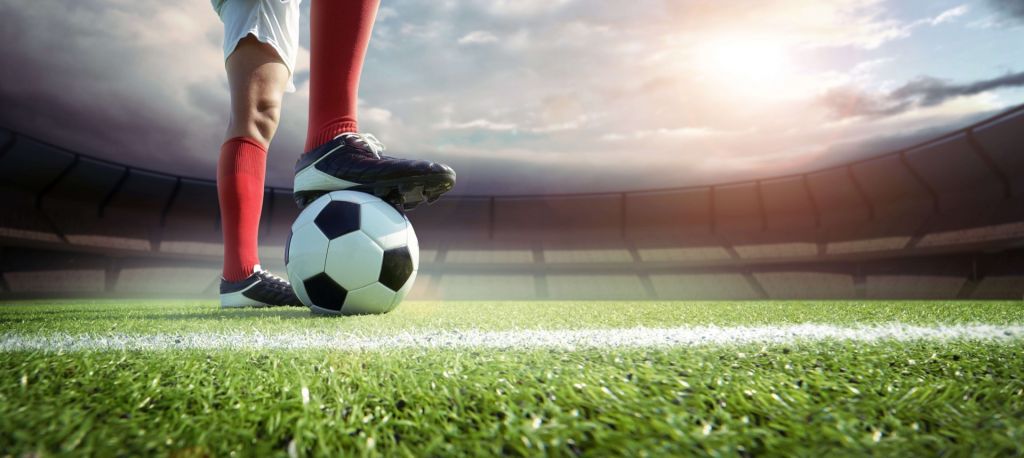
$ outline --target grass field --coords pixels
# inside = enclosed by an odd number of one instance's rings
[[[391,315],[320,319],[301,309],[220,310],[208,301],[68,301],[0,303],[0,456],[29,454],[108,455],[168,454],[173,456],[280,455],[632,455],[963,455],[1000,456],[1024,454],[1024,302],[645,302],[405,303]]]

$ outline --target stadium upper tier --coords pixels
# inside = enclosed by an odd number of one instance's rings
[[[836,167],[791,175],[707,186],[615,193],[515,196],[452,196],[409,214],[421,241],[424,274],[455,280],[464,276],[496,275],[502,279],[493,288],[511,285],[508,275],[521,275],[524,284],[535,285],[536,274],[558,279],[545,286],[545,294],[559,298],[559,284],[572,285],[595,273],[633,275],[637,269],[656,275],[642,283],[649,294],[652,284],[691,291],[708,282],[669,278],[680,272],[745,269],[743,276],[760,275],[753,295],[799,283],[830,284],[828,278],[798,278],[786,273],[822,270],[824,263],[865,263],[925,256],[946,256],[1019,249],[1024,241],[1024,109],[1023,105],[983,121],[914,146]],[[31,249],[145,260],[146,264],[188,262],[215,267],[221,253],[216,184],[211,180],[176,176],[114,163],[75,153],[16,133],[0,130],[0,245],[8,253]],[[263,211],[262,256],[267,264],[280,265],[290,225],[297,214],[289,189],[268,187]],[[5,272],[24,270],[19,256],[8,255],[0,268]],[[618,285],[608,279],[607,287],[624,292],[637,285]],[[842,280],[835,291],[846,291],[846,280]],[[483,281],[473,288],[489,288]]]

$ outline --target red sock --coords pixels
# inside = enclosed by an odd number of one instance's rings
[[[259,264],[258,253],[258,231],[263,201],[266,160],[267,150],[253,138],[235,137],[225,142],[222,146],[218,169],[217,181],[224,243],[223,277],[231,282],[241,280],[252,274],[255,266]]]
[[[341,133],[357,131],[357,116],[358,87],[364,59],[380,0],[350,0],[344,1],[320,0],[312,2],[310,15],[311,49],[309,119],[305,151],[309,151],[329,141]]]

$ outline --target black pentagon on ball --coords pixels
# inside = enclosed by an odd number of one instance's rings
[[[332,201],[325,206],[316,217],[314,221],[316,225],[328,239],[332,240],[346,234],[359,230],[360,226],[360,205],[355,203],[342,201]]]
[[[407,246],[384,250],[383,261],[380,275],[378,281],[385,286],[394,291],[398,291],[406,282],[413,272],[413,264],[411,255]]]
[[[303,281],[306,292],[312,304],[318,307],[329,310],[340,311],[347,295],[347,290],[338,284],[327,274],[323,272]]]

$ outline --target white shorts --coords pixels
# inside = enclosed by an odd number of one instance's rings
[[[210,0],[224,25],[224,55],[225,61],[232,54],[240,40],[251,34],[261,42],[268,44],[276,50],[290,72],[287,92],[296,92],[293,79],[299,44],[300,0]]]

